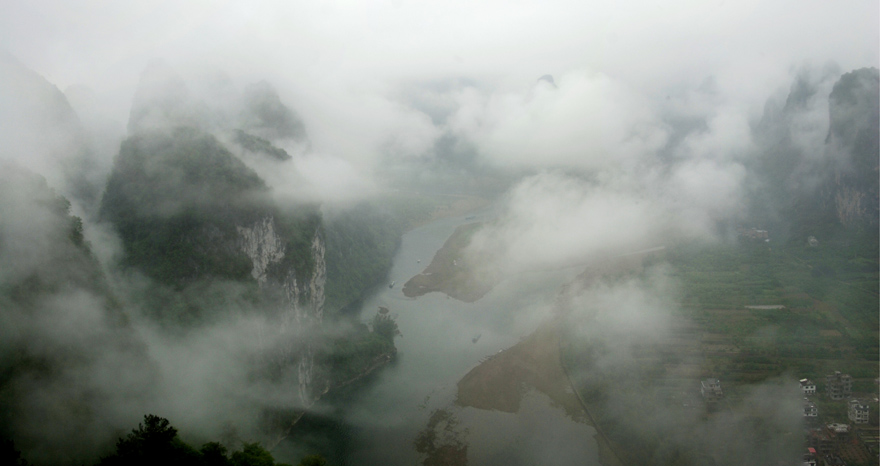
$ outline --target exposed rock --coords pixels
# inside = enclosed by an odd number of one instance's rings
[[[267,216],[248,227],[237,226],[237,230],[241,237],[241,249],[253,261],[253,269],[251,274],[262,288],[266,283],[268,266],[283,259],[285,250],[284,243],[276,233],[274,220],[272,216]]]
[[[325,298],[326,269],[324,240],[319,230],[314,233],[309,252],[313,267],[308,277],[298,277],[297,270],[292,267],[282,273],[280,283],[270,278],[268,271],[273,264],[281,264],[285,256],[285,241],[279,236],[273,216],[266,216],[249,227],[237,227],[241,240],[241,249],[251,259],[253,266],[251,274],[263,290],[280,286],[284,301],[281,305],[283,309],[280,315],[280,334],[284,341],[276,364],[283,366],[295,360],[298,382],[297,393],[303,406],[311,405],[324,387],[315,380],[315,349],[310,337],[318,331],[322,323]]]
[[[834,207],[840,224],[848,226],[858,221],[876,223],[878,215],[878,166],[880,150],[880,72],[875,68],[864,68],[843,75],[835,85],[829,99],[830,125],[827,140],[829,155],[834,173],[832,188],[834,195]]]

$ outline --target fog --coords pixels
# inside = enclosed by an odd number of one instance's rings
[[[307,325],[293,330],[251,308],[248,285],[229,281],[181,291],[126,267],[121,236],[100,213],[101,200],[123,140],[135,135],[193,126],[213,136],[268,185],[265,194],[281,209],[310,205],[329,215],[400,192],[489,197],[497,212],[473,237],[464,252],[489,276],[527,280],[530,272],[602,263],[633,252],[685,243],[729,243],[767,185],[752,174],[761,172],[762,155],[778,147],[795,155],[791,175],[774,188],[790,193],[815,190],[829,166],[848,168],[845,149],[829,148],[829,93],[842,74],[855,69],[880,66],[880,6],[876,1],[668,2],[641,0],[617,4],[565,1],[415,2],[403,0],[356,2],[51,1],[40,0],[4,5],[0,21],[0,170],[8,185],[0,187],[0,285],[12,289],[33,275],[42,279],[27,306],[11,298],[0,316],[0,356],[7,359],[28,350],[65,368],[47,381],[12,371],[2,379],[19,410],[4,416],[3,434],[36,463],[91,461],[148,412],[166,416],[190,438],[208,442],[222,436],[265,440],[260,410],[312,409],[311,401],[297,390],[293,368],[262,380],[254,367],[268,367],[310,344]],[[590,321],[576,338],[611,345],[595,365],[626,370],[632,347],[667,340],[682,297],[674,277],[660,264],[638,278],[579,287],[567,312]],[[788,402],[794,373],[754,386],[749,399],[775,412],[771,429],[797,430],[801,415]],[[751,434],[737,435],[749,416],[735,410],[690,438],[670,441],[704,451],[724,437],[729,452],[755,443]],[[53,192],[65,196],[83,222],[83,236],[102,276],[97,287],[71,279],[89,256],[67,242],[67,212],[54,207]],[[214,319],[200,325],[167,325],[142,300],[194,306],[216,309]],[[241,139],[236,130],[269,143],[291,159],[282,164]],[[663,429],[692,421],[663,412],[641,428]],[[64,399],[86,400],[91,422],[76,423]],[[542,322],[550,304],[521,311],[520,322]],[[211,204],[216,199],[194,188],[170,200],[178,211],[191,194]],[[768,219],[785,207],[769,195],[760,207]],[[46,179],[16,185],[21,169]],[[353,328],[347,323],[325,329],[328,335],[347,335]],[[51,429],[33,419],[58,421]]]

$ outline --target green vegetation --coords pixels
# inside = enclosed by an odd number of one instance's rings
[[[625,363],[616,357],[620,345],[602,338],[583,339],[578,327],[591,324],[569,316],[560,327],[562,357],[592,415],[624,464],[706,464],[715,460],[696,456],[721,440],[701,444],[697,439],[709,432],[718,417],[731,416],[738,430],[763,433],[748,438],[797,438],[798,432],[772,418],[779,406],[760,407],[759,397],[799,397],[796,391],[778,387],[777,395],[758,395],[758,383],[764,391],[792,378],[810,378],[819,383],[818,407],[823,422],[846,422],[846,403],[826,401],[821,395],[825,375],[837,369],[853,376],[855,393],[876,393],[878,338],[878,260],[876,243],[854,234],[849,241],[828,241],[810,247],[805,240],[779,244],[744,239],[734,244],[675,245],[652,262],[663,263],[679,285],[680,306],[671,317],[669,335],[660,341],[632,342]],[[712,376],[722,380],[725,396],[721,403],[706,405],[699,394],[699,380]],[[642,272],[633,272],[606,280],[640,279]],[[668,442],[668,438],[694,438],[694,442]],[[749,308],[745,306],[781,306],[785,308]]]
[[[267,140],[247,133],[241,130],[234,130],[235,142],[247,150],[253,152],[262,153],[280,161],[290,160],[291,156],[286,151],[275,146]]]
[[[301,460],[298,466],[327,466],[328,463],[326,459],[319,455],[308,455]]]
[[[393,343],[394,338],[400,334],[397,324],[387,313],[387,309],[382,308],[379,313],[376,314],[372,320],[372,332],[381,337],[387,342]]]
[[[396,322],[386,313],[380,313],[375,315],[371,322],[372,328],[360,325],[343,338],[335,338],[328,340],[328,344],[318,352],[317,358],[328,377],[328,383],[330,387],[342,386],[360,378],[391,359],[396,353],[394,338],[400,335]]]
[[[115,307],[105,276],[91,250],[91,245],[84,240],[82,219],[70,214],[71,203],[51,189],[43,177],[14,166],[4,165],[0,171],[0,259],[4,264],[4,273],[0,279],[0,303],[6,298],[25,306],[34,305],[36,299],[45,293],[54,293],[66,289],[81,288],[106,297],[108,307]]]
[[[406,224],[404,219],[390,211],[369,203],[364,203],[328,218],[324,228],[327,247],[325,259],[327,264],[326,307],[332,313],[353,303],[357,303],[367,291],[385,281]]]
[[[357,307],[364,296],[375,287],[385,283],[401,238],[404,232],[445,212],[452,212],[454,202],[447,199],[411,193],[401,194],[390,194],[370,202],[363,202],[345,210],[325,215],[324,232],[327,246],[326,257],[327,267],[326,302],[325,306],[331,314],[341,309],[352,309]]]
[[[682,246],[670,249],[667,258],[683,287],[683,304],[694,319],[709,331],[736,338],[741,350],[791,358],[828,359],[864,359],[876,361],[878,352],[878,277],[877,246],[875,241],[827,242],[811,248],[805,241],[784,245],[745,241],[736,245]],[[785,309],[745,309],[757,305],[784,305]],[[772,329],[772,340],[757,335],[758,329]]]
[[[287,466],[282,463],[277,463],[270,452],[256,442],[245,442],[240,449],[229,454],[226,447],[216,442],[206,443],[198,450],[183,441],[178,435],[177,429],[171,426],[169,420],[153,415],[146,415],[143,422],[126,436],[117,440],[115,452],[101,459],[98,465],[103,466],[123,465],[128,466],[150,465],[225,466]],[[320,466],[328,464],[320,455],[308,455],[300,462],[299,466]]]
[[[261,199],[267,188],[258,176],[230,153],[212,136],[194,129],[181,128],[169,133],[152,133],[133,136],[124,142],[116,159],[101,206],[101,216],[113,223],[120,235],[125,249],[125,263],[139,268],[153,278],[166,285],[177,286],[202,277],[214,277],[238,280],[246,278],[251,270],[251,262],[234,246],[238,236],[235,226],[253,223],[269,211],[269,206]]]
[[[268,298],[259,292],[251,276],[252,261],[241,249],[239,227],[248,227],[267,217],[273,218],[276,232],[285,242],[285,255],[282,261],[272,264],[267,271],[268,277],[281,283],[290,271],[295,271],[298,277],[309,277],[316,266],[311,249],[314,236],[321,232],[321,217],[316,205],[300,205],[281,210],[268,199],[268,189],[260,178],[227,150],[213,136],[194,129],[180,128],[171,132],[141,133],[125,141],[116,160],[101,207],[101,216],[113,223],[120,235],[125,251],[124,264],[142,271],[157,282],[137,296],[148,311],[163,322],[190,325],[202,322],[220,309],[256,309]]]

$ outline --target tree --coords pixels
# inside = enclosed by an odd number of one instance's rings
[[[0,438],[0,464],[4,464],[12,466],[29,466],[29,463],[21,457],[21,453],[16,449],[13,441],[8,439]]]
[[[203,445],[200,450],[202,457],[202,465],[207,466],[229,466],[230,462],[227,456],[227,449],[221,444],[217,442],[210,442]]]
[[[234,466],[276,466],[274,459],[269,451],[262,447],[257,441],[253,443],[245,443],[241,451],[233,452],[230,463]]]
[[[373,332],[381,336],[390,342],[393,342],[395,336],[401,335],[396,322],[388,314],[380,312],[375,315],[372,321]]]
[[[275,462],[272,454],[256,442],[244,444],[241,451],[236,451],[228,458],[226,448],[218,442],[210,442],[203,445],[198,451],[181,440],[177,435],[177,429],[171,426],[169,420],[153,415],[146,415],[143,423],[126,436],[117,441],[115,453],[100,460],[99,466],[153,466],[158,465],[185,466],[290,466]]]
[[[148,413],[144,418],[144,422],[124,438],[117,440],[115,454],[102,458],[99,464],[103,466],[128,465],[153,465],[157,464],[170,465],[189,465],[197,463],[200,458],[200,454],[177,437],[177,429],[171,426],[169,420]]]

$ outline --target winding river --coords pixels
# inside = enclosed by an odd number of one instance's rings
[[[464,303],[440,293],[431,293],[415,299],[406,298],[400,291],[404,282],[424,269],[455,228],[474,215],[477,221],[492,215],[491,210],[438,220],[406,233],[395,257],[389,280],[397,282],[393,288],[383,287],[365,302],[360,317],[367,321],[381,305],[390,309],[403,335],[396,340],[399,355],[394,362],[383,368],[351,396],[322,401],[317,411],[336,412],[345,432],[344,453],[330,462],[351,465],[420,465],[426,455],[416,450],[415,441],[440,411],[450,418],[439,424],[435,423],[437,442],[465,447],[469,465],[599,464],[593,427],[572,420],[544,394],[533,390],[525,394],[518,412],[514,414],[459,406],[455,404],[458,381],[482,360],[516,344],[549,317],[551,305],[561,286],[580,271],[575,269],[527,274],[514,280],[506,280],[476,303]]]

